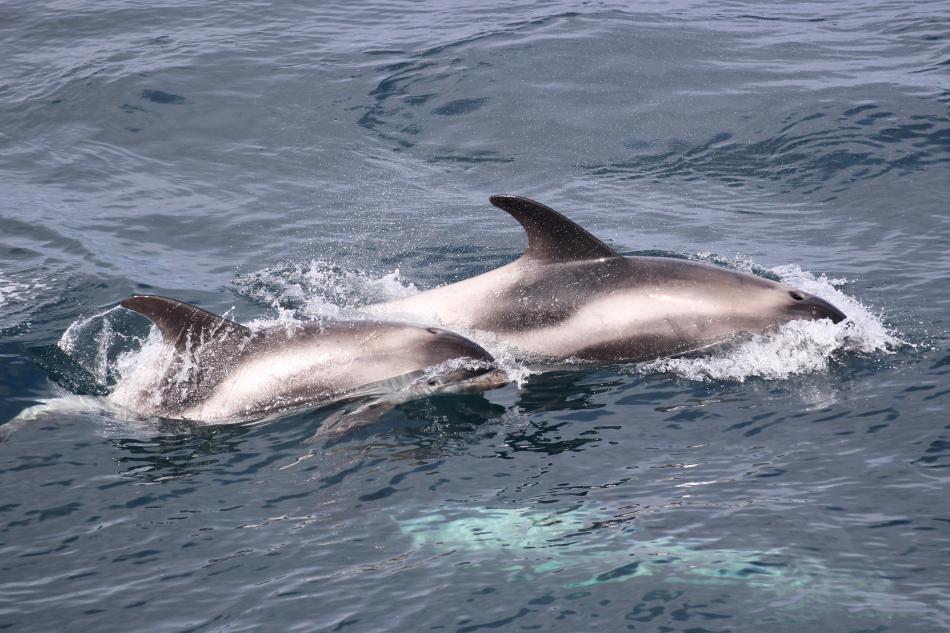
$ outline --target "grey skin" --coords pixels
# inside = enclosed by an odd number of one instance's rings
[[[691,353],[730,341],[743,334],[760,333],[790,321],[828,319],[838,324],[847,317],[827,301],[789,285],[708,264],[666,257],[624,257],[575,223],[543,204],[515,195],[495,195],[489,201],[518,220],[527,233],[528,248],[518,260],[478,276],[412,296],[369,306],[371,313],[412,319],[464,330],[486,332],[530,357],[618,362],[637,362]]]
[[[493,356],[471,341],[446,330],[375,321],[343,321],[279,326],[257,331],[176,300],[154,296],[135,296],[121,302],[121,306],[144,315],[153,321],[173,350],[148,386],[121,386],[110,397],[114,402],[146,415],[211,423],[237,422],[272,416],[286,411],[357,398],[374,397],[374,404],[357,409],[358,415],[348,419],[334,418],[331,425],[337,432],[371,421],[386,409],[406,400],[436,392],[478,391],[500,387],[508,381],[504,373],[495,368]]]

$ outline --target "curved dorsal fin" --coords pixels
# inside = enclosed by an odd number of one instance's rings
[[[151,295],[138,295],[123,300],[119,305],[148,317],[160,330],[166,342],[173,344],[178,351],[185,352],[190,337],[191,345],[196,346],[208,341],[234,337],[239,338],[247,338],[252,333],[247,327],[188,304],[173,299]]]
[[[549,262],[620,257],[612,248],[566,217],[543,204],[517,195],[492,195],[489,199],[492,205],[509,213],[520,223],[527,233],[528,247],[522,257]]]

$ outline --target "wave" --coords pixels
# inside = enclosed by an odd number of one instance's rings
[[[842,108],[827,106],[816,112],[788,114],[774,125],[781,128],[758,131],[753,137],[721,131],[703,141],[669,140],[666,145],[640,138],[632,138],[625,143],[626,160],[586,165],[592,177],[609,179],[658,181],[673,178],[689,181],[718,181],[730,187],[739,187],[766,181],[777,183],[785,192],[843,191],[856,181],[873,180],[892,172],[901,176],[947,162],[945,146],[950,119],[920,107],[918,112],[891,112],[876,104],[866,103]]]

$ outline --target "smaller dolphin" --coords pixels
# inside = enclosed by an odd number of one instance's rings
[[[528,248],[516,261],[471,278],[407,297],[368,306],[367,312],[392,316],[405,315],[450,327],[486,332],[530,356],[615,362],[637,362],[691,353],[734,340],[740,335],[760,333],[790,321],[828,319],[838,324],[847,317],[830,303],[790,285],[708,264],[669,257],[625,257],[569,219],[541,203],[515,195],[493,195],[489,202],[518,220],[527,234]]]
[[[291,410],[358,398],[376,398],[375,403],[356,410],[363,415],[383,402],[386,409],[406,400],[437,392],[463,392],[493,389],[508,383],[507,375],[496,367],[492,356],[474,342],[445,330],[374,321],[339,321],[278,326],[256,331],[183,302],[157,296],[132,296],[119,305],[148,317],[158,328],[172,352],[147,380],[123,381],[110,396],[111,401],[145,415],[210,423],[239,422],[267,417]],[[337,434],[372,419],[372,415],[347,420],[335,419],[317,435]]]

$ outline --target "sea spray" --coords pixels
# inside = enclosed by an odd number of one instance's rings
[[[312,260],[304,263],[289,263],[238,276],[236,280],[239,293],[253,300],[276,308],[292,310],[300,316],[313,319],[326,318],[358,318],[358,309],[368,304],[408,296],[419,292],[415,285],[402,280],[399,269],[377,276],[363,270],[352,270],[321,260]]]
[[[95,380],[97,387],[112,388],[122,376],[116,371],[115,360],[128,349],[130,344],[134,344],[135,337],[125,332],[123,311],[115,306],[86,317],[82,317],[73,322],[61,336],[56,345],[60,350]]]

